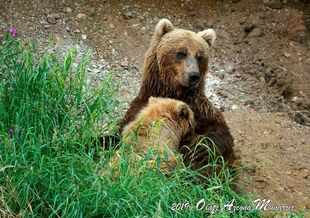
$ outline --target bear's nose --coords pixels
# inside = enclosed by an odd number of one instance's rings
[[[198,72],[192,72],[189,74],[189,78],[190,82],[197,82],[198,81],[200,77],[200,73]]]

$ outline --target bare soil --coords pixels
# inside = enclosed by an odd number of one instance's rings
[[[211,59],[206,86],[206,93],[214,104],[224,112],[236,141],[236,149],[241,162],[245,169],[241,171],[240,179],[245,191],[270,200],[274,203],[292,205],[297,209],[310,208],[310,60],[310,1],[302,1],[260,0],[249,1],[243,0],[221,1],[207,0],[195,1],[191,0],[171,1],[131,1],[67,0],[47,1],[6,0],[0,3],[0,33],[4,34],[9,27],[16,26],[19,39],[28,37],[38,44],[39,49],[56,51],[62,54],[73,47],[77,47],[79,56],[87,52],[92,53],[94,59],[89,69],[90,78],[95,85],[102,81],[107,71],[113,69],[117,78],[124,83],[119,92],[121,98],[128,103],[137,94],[144,55],[157,22],[162,18],[169,18],[176,27],[198,31],[208,28],[214,28],[217,34],[217,40]]]

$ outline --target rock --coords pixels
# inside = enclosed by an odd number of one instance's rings
[[[299,112],[295,114],[293,118],[295,122],[303,125],[310,122],[310,119],[305,116],[305,115],[300,112]]]
[[[232,104],[231,110],[235,110],[239,108],[238,106],[234,104],[233,106]]]
[[[219,74],[219,77],[222,81],[225,77],[225,75],[223,74]]]
[[[242,17],[239,22],[240,26],[241,25],[245,24],[248,18],[246,17]]]
[[[82,34],[82,39],[85,40],[87,39],[87,35],[86,34]]]
[[[48,22],[44,20],[40,20],[39,23],[43,25],[49,24],[48,23]]]
[[[83,19],[87,18],[87,15],[83,13],[79,13],[77,16],[78,19]]]
[[[57,22],[56,17],[52,16],[48,17],[47,18],[47,22],[50,24],[55,25]]]
[[[69,7],[66,7],[64,10],[64,12],[69,13],[73,12],[71,11],[73,10]]]
[[[225,110],[225,107],[224,106],[220,106],[219,110],[222,112],[226,111]]]
[[[260,28],[255,28],[250,32],[248,32],[250,33],[246,36],[250,38],[258,37],[262,36],[262,32]]]
[[[68,26],[66,26],[65,29],[68,33],[70,31],[70,27]]]
[[[145,17],[142,15],[141,15],[138,17],[141,22],[145,20]]]
[[[123,67],[125,67],[129,65],[129,64],[127,59],[125,58],[126,59],[119,64]]]
[[[296,102],[297,102],[299,98],[296,96],[295,96],[291,98],[291,101]]]
[[[251,99],[247,99],[249,100],[244,101],[244,106],[253,107],[255,106],[255,101]]]
[[[249,33],[255,28],[256,28],[256,25],[254,24],[248,24],[250,25],[246,25],[244,28],[244,32]]]
[[[285,51],[284,50],[283,55],[287,58],[288,58],[292,55],[291,54]]]
[[[276,78],[272,77],[274,78],[271,78],[268,84],[270,86],[271,86],[275,85],[277,81]]]
[[[238,73],[239,74],[235,74],[236,78],[241,78],[242,75]]]
[[[267,83],[271,80],[272,76],[271,72],[270,71],[266,71],[268,72],[265,72],[264,77],[265,82],[267,82]]]
[[[141,8],[141,5],[137,4],[135,4],[133,5],[137,8]]]
[[[134,17],[134,15],[131,11],[127,10],[123,12],[123,15],[125,19],[135,18]]]
[[[236,71],[235,67],[231,66],[229,66],[228,68],[227,66],[226,72],[229,74],[231,74],[235,72]]]
[[[80,33],[80,30],[79,29],[75,29],[74,32],[75,34]]]
[[[51,25],[47,24],[43,26],[45,27],[43,28],[47,29],[51,27]]]
[[[299,197],[304,195],[303,194],[302,192],[298,192],[297,194]]]
[[[92,71],[95,75],[96,74],[100,73],[100,70],[98,69],[92,69]]]
[[[284,2],[283,4],[282,0],[268,0],[266,4],[266,5],[272,9],[282,9],[284,6]]]

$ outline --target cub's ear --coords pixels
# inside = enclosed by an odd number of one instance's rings
[[[156,26],[155,32],[155,36],[158,40],[159,39],[165,35],[167,33],[173,30],[174,28],[174,27],[171,22],[167,19],[161,19]]]
[[[148,101],[150,104],[154,104],[154,103],[158,102],[158,98],[151,96],[150,96],[148,100]]]
[[[212,46],[214,45],[216,37],[215,31],[212,29],[209,29],[196,33],[201,37],[209,44],[209,46],[213,47]]]
[[[189,112],[190,114],[189,110],[190,110],[188,105],[184,103],[180,103],[177,107],[177,109],[179,116],[186,118],[190,117],[189,116]]]

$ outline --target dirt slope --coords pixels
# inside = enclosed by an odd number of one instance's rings
[[[310,173],[309,169],[310,163],[310,128],[306,128],[298,124],[292,122],[286,114],[278,113],[262,113],[252,109],[240,109],[232,112],[224,113],[226,117],[236,141],[236,150],[242,166],[247,166],[241,172],[241,181],[246,191],[260,196],[266,199],[270,199],[274,204],[292,205],[296,208],[304,207],[309,208],[310,188]]]

